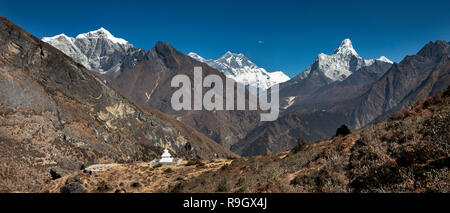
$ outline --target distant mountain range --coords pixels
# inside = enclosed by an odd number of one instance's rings
[[[267,72],[264,68],[260,68],[241,53],[239,54],[228,52],[220,58],[216,60],[207,60],[195,53],[192,52],[187,55],[201,62],[205,63],[223,73],[225,76],[234,80],[237,82],[258,88],[267,89],[274,85],[290,80],[290,78],[281,71],[273,72]]]
[[[104,28],[86,33],[80,34],[74,38],[62,34],[51,37],[45,37],[41,40],[46,42],[57,48],[65,53],[77,62],[82,64],[88,69],[94,71],[99,74],[107,76],[109,78],[118,76],[121,71],[132,68],[144,60],[146,51],[135,47],[127,41],[121,38],[117,38]],[[269,73],[263,68],[261,68],[249,60],[242,54],[236,54],[229,52],[217,60],[207,60],[203,58],[195,53],[188,53],[189,56],[199,61],[207,64],[223,73],[229,78],[233,79],[238,82],[265,89],[282,82],[288,81],[290,78],[280,71]]]
[[[280,72],[269,73],[264,69],[257,66],[243,55],[229,52],[217,60],[206,60],[196,54],[192,53],[187,56],[178,51],[169,44],[162,42],[158,42],[155,47],[147,52],[133,46],[127,41],[115,37],[105,29],[101,29],[79,35],[75,38],[68,37],[63,34],[52,37],[46,37],[42,40],[56,47],[78,62],[84,65],[107,80],[108,84],[129,98],[140,104],[152,107],[169,114],[175,118],[190,125],[217,142],[227,148],[243,138],[247,132],[254,128],[259,118],[259,114],[254,111],[218,111],[214,112],[202,111],[174,111],[170,105],[171,94],[176,90],[170,86],[170,81],[176,74],[186,74],[193,79],[193,72],[194,66],[203,66],[203,75],[214,74],[221,76],[224,80],[228,77],[239,83],[245,83],[265,89],[275,84],[289,80],[287,76]],[[83,48],[85,44],[91,48]]]
[[[241,155],[255,155],[279,152],[292,148],[300,136],[311,143],[332,136],[339,125],[346,124],[354,128],[361,128],[373,122],[377,119],[389,117],[392,113],[417,100],[424,99],[440,91],[450,84],[446,65],[448,58],[448,41],[439,41],[428,44],[416,55],[407,57],[397,65],[382,55],[377,59],[365,59],[358,55],[350,39],[344,39],[331,55],[320,53],[309,67],[291,80],[281,72],[271,73],[253,63],[242,54],[227,53],[217,60],[207,60],[195,53],[183,54],[168,44],[160,42],[148,52],[134,47],[124,40],[116,38],[102,28],[73,39],[60,36],[44,39],[76,60],[88,64],[94,72],[108,79],[108,84],[135,102],[158,109],[193,127],[225,147]],[[217,74],[223,78],[230,78],[240,83],[245,83],[266,89],[276,84],[280,85],[280,104],[281,116],[277,121],[260,123],[258,119],[258,111],[174,111],[170,106],[170,97],[174,90],[170,86],[170,79],[177,74],[186,74],[192,78],[193,66],[202,66],[205,74]],[[77,43],[88,43],[96,47],[83,52]],[[104,59],[105,63],[96,63]],[[76,50],[71,43],[81,50]]]
[[[354,49],[350,39],[345,39],[337,49],[330,56],[323,53],[320,53],[309,67],[292,79],[282,84],[281,85],[281,96],[286,97],[292,97],[290,102],[295,102],[304,95],[309,95],[324,86],[336,82],[343,81],[361,68],[369,66],[377,62],[379,63],[392,64],[392,61],[383,56],[378,59],[364,59],[358,55]]]
[[[98,186],[79,184],[75,178],[55,180],[54,173],[81,175],[88,181],[99,177],[78,171],[87,165],[110,163],[134,163],[130,165],[119,164],[110,168],[144,168],[135,162],[153,161],[166,148],[175,156],[192,161],[180,167],[175,165],[176,171],[188,171],[192,181],[175,176],[176,185],[166,186],[169,191],[201,191],[210,190],[241,192],[259,192],[292,190],[306,192],[368,192],[384,190],[389,186],[389,191],[441,191],[447,189],[440,183],[447,171],[448,157],[448,103],[450,90],[442,93],[450,84],[450,42],[438,40],[427,44],[414,55],[407,56],[399,63],[393,63],[384,56],[377,59],[364,59],[357,54],[350,39],[345,39],[331,55],[319,54],[308,68],[293,79],[289,79],[282,73],[270,73],[254,64],[242,54],[227,53],[217,60],[206,60],[194,53],[185,55],[167,43],[159,42],[149,51],[137,48],[123,39],[117,38],[103,28],[71,38],[63,34],[40,40],[5,18],[0,17],[0,145],[0,192],[36,192],[53,182],[65,187],[72,181],[93,191],[103,188]],[[199,66],[203,68],[203,76],[214,74],[223,80],[234,79],[237,85],[244,83],[259,84],[264,89],[280,84],[281,112],[279,119],[271,122],[260,122],[260,110],[226,111],[175,111],[169,102],[176,88],[171,87],[171,79],[181,73],[193,79],[193,69]],[[160,177],[171,175],[161,168],[156,169]],[[346,135],[336,129],[344,124],[348,126]],[[281,154],[233,159],[240,156],[264,155],[270,153]],[[253,96],[246,87],[246,103]],[[223,158],[204,163],[198,159]],[[104,175],[124,175],[111,170]],[[205,168],[201,174],[196,172],[197,168]],[[258,178],[243,178],[242,174]],[[283,152],[295,147],[291,152]],[[140,179],[141,174],[133,174]]]

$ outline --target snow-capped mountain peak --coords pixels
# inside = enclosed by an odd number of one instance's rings
[[[232,52],[228,51],[222,56],[222,58],[229,57],[233,56],[234,54]]]
[[[338,54],[347,55],[351,54],[352,55],[358,56],[357,52],[354,49],[351,40],[347,38],[342,41],[340,46],[334,51],[334,54]]]
[[[319,54],[313,63],[303,72],[296,77],[294,81],[304,79],[311,75],[311,77],[316,78],[323,77],[323,81],[330,82],[339,81],[343,81],[355,71],[363,67],[371,65],[376,61],[373,59],[364,59],[359,56],[353,47],[351,40],[347,38],[343,40],[338,48],[334,52],[332,55],[327,55],[323,53]],[[391,63],[393,62],[383,56],[376,60],[381,61],[387,63]]]
[[[76,39],[91,38],[105,38],[115,43],[121,44],[123,45],[128,44],[128,41],[125,40],[121,38],[117,38],[110,33],[109,31],[102,27],[100,29],[86,33],[80,34],[76,37]]]
[[[377,60],[392,64],[394,63],[386,57],[385,56],[381,56],[381,57],[377,59]]]
[[[271,73],[267,72],[264,68],[259,67],[247,58],[244,54],[240,53],[238,54],[227,51],[223,56],[216,60],[207,60],[195,53],[189,53],[188,55],[193,58],[201,62],[207,63],[210,66],[225,74],[229,78],[233,79],[238,82],[247,84],[248,85],[261,88],[263,89],[267,89],[274,85],[290,80],[290,78],[281,71]]]

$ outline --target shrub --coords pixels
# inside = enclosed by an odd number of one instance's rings
[[[450,97],[450,85],[445,92],[443,94],[444,97]]]
[[[397,112],[396,112],[391,116],[391,120],[402,120],[405,116],[402,110]]]
[[[297,140],[297,145],[294,147],[292,151],[295,153],[297,153],[297,152],[305,150],[305,149],[307,145],[307,143],[305,139],[301,137]]]

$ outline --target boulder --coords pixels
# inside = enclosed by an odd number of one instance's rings
[[[59,167],[53,167],[55,168],[51,168],[49,172],[51,176],[52,180],[55,180],[60,178],[68,174],[69,172],[66,170]]]

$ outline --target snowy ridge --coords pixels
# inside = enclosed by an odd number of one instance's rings
[[[80,34],[74,38],[66,36],[64,33],[56,36],[42,38],[42,41],[48,43],[63,52],[77,62],[83,65],[88,69],[96,72],[100,74],[104,74],[109,76],[113,76],[117,75],[119,71],[125,68],[129,68],[135,66],[143,57],[146,51],[136,48],[127,41],[121,38],[116,38],[107,30],[102,27],[100,29],[86,33]]]
[[[385,56],[381,56],[381,57],[377,59],[377,60],[392,64],[394,63],[386,57]]]
[[[263,68],[261,68],[245,57],[242,53],[238,54],[233,53],[229,51],[220,58],[216,60],[207,60],[197,54],[192,52],[187,55],[198,61],[205,63],[221,72],[226,76],[240,83],[243,83],[254,87],[258,87],[262,89],[267,89],[274,85],[290,80],[290,78],[281,71],[273,72],[272,73],[268,72]]]
[[[355,50],[354,49],[351,40],[347,38],[342,41],[340,46],[334,51],[334,54],[345,55],[352,55],[359,56]]]
[[[191,52],[187,55],[194,59],[201,62],[205,62],[207,60],[197,54],[193,52]]]

